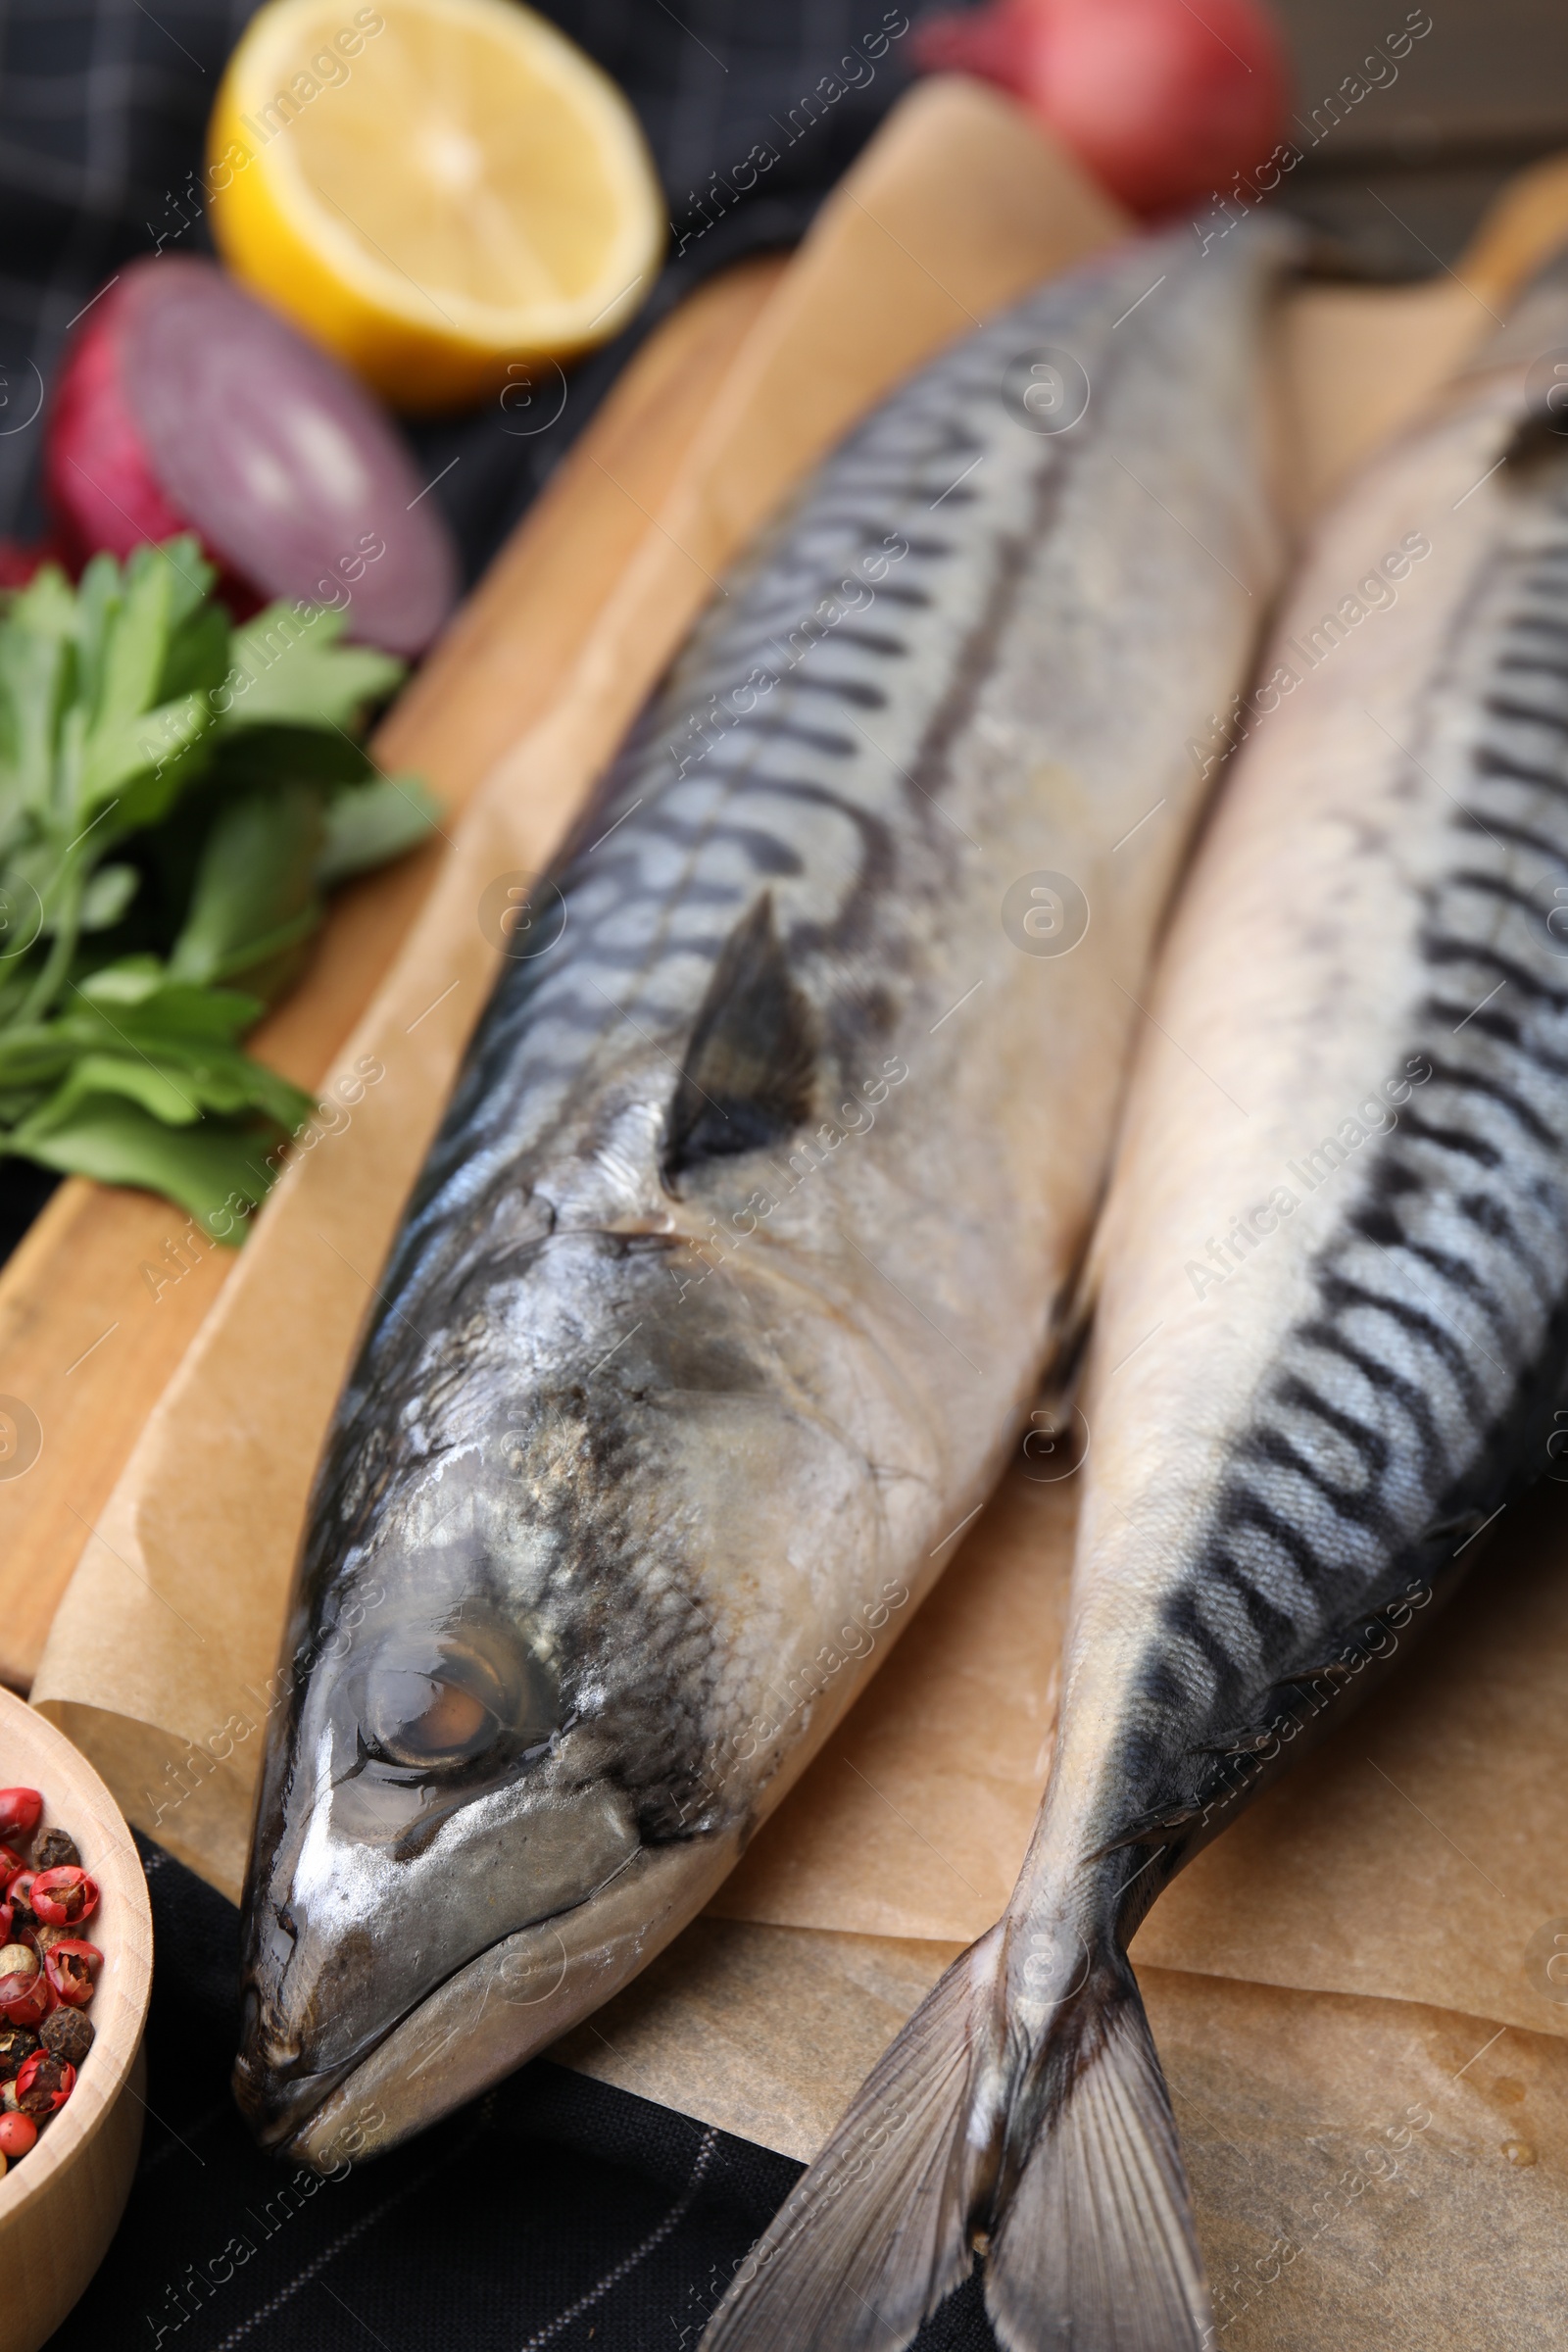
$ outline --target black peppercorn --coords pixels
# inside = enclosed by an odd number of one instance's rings
[[[81,2065],[95,2038],[95,2030],[90,2020],[81,2009],[62,2006],[49,2014],[44,2020],[38,2035],[29,2035],[22,2029],[23,2037],[35,2043],[40,2040],[45,2048],[56,2058],[76,2067]]]
[[[74,1839],[63,1829],[55,1828],[46,1832],[38,1840],[34,1849],[34,1869],[40,1872],[65,1866],[79,1867],[81,1857]]]
[[[0,2081],[8,2081],[14,2078],[23,2061],[39,2045],[39,2034],[25,2027],[0,2022]]]

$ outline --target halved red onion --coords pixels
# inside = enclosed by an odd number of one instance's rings
[[[224,596],[243,612],[277,597],[348,606],[347,636],[408,658],[425,649],[454,603],[459,572],[451,537],[391,421],[364,389],[331,359],[233,283],[216,264],[192,257],[160,255],[130,265],[89,311],[70,348],[55,390],[45,452],[45,486],[63,550],[76,564],[101,548],[122,559],[141,543],[192,529],[221,570]]]

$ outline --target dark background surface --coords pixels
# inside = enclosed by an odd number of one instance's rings
[[[237,1995],[237,1914],[176,1863],[146,1846],[157,1941],[145,2149],[131,2203],[108,2260],[54,2344],[63,2348],[177,2344],[182,2352],[648,2352],[693,2346],[722,2284],[798,2172],[789,2161],[540,2061],[406,2149],[302,2194],[282,2192],[295,2176],[254,2152],[226,2096]],[[37,427],[19,429],[79,309],[125,259],[153,248],[206,249],[188,190],[221,66],[253,0],[0,0],[0,530],[35,532]],[[1434,24],[1399,73],[1316,144],[1290,183],[1290,200],[1379,274],[1419,275],[1453,260],[1489,196],[1518,165],[1568,144],[1568,13],[1558,0],[1429,0]],[[563,0],[546,8],[633,96],[659,161],[677,237],[710,172],[730,168],[883,14],[884,0],[681,0],[679,18],[661,0]],[[870,87],[847,96],[718,225],[690,243],[632,330],[577,371],[558,427],[522,441],[487,413],[421,426],[416,436],[429,477],[459,460],[436,489],[474,577],[526,506],[637,339],[702,276],[745,252],[791,242],[909,75],[907,42],[895,42]],[[1303,119],[1405,15],[1405,0],[1292,0],[1287,7]],[[971,2286],[921,2334],[921,2352],[966,2352],[992,2343]],[[42,1202],[50,1178],[0,1162],[0,1257]]]

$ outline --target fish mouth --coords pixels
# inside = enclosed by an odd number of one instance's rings
[[[281,2147],[355,2068],[358,2058],[331,2071],[299,2074],[286,2064],[271,2065],[252,2057],[250,2048],[243,2045],[234,2062],[231,2081],[234,2098],[259,2146],[270,2149]],[[250,2038],[247,2017],[247,2043]]]
[[[641,1850],[590,1899],[507,1935],[457,1969],[346,2062],[325,2072],[298,2071],[298,2060],[258,2064],[247,2048],[236,2058],[233,2084],[237,2102],[261,2144],[322,2175],[393,2147],[472,2098],[549,2045],[627,1984],[703,1907],[738,1860],[744,1835],[735,1828],[692,1841]]]

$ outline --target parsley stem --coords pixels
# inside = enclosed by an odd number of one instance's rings
[[[22,1023],[37,1020],[50,1008],[66,978],[76,946],[81,893],[78,877],[74,876],[67,908],[63,908],[45,959],[15,1016]]]

